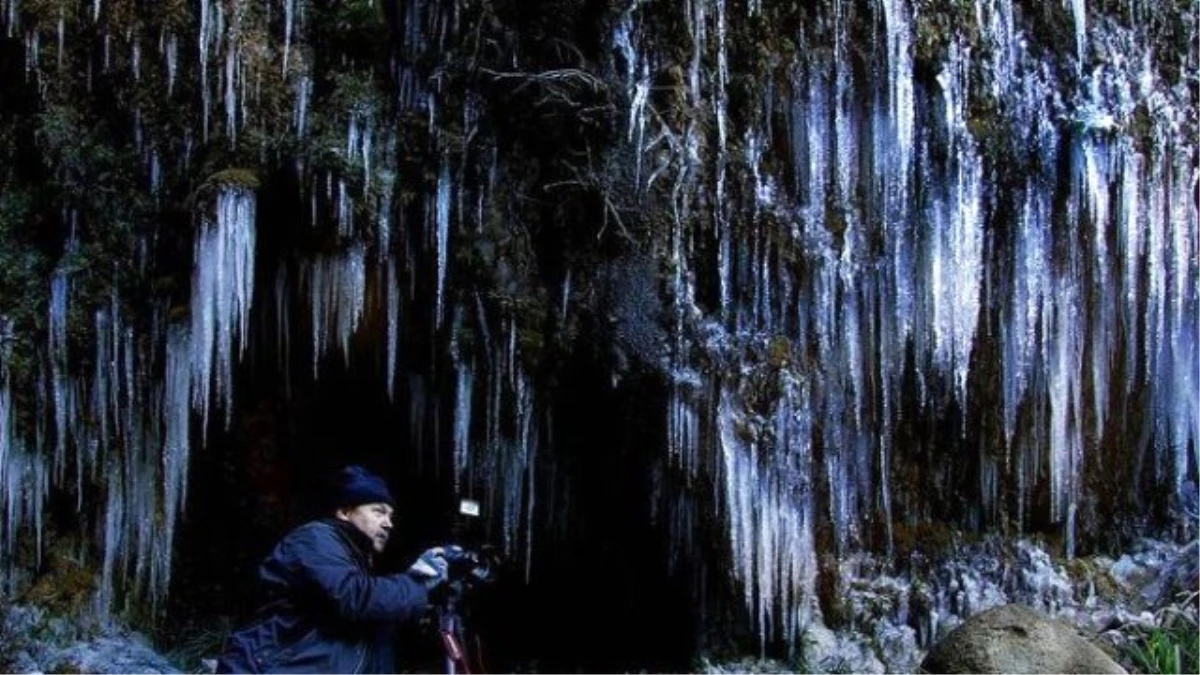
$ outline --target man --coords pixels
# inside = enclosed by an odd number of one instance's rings
[[[407,572],[381,576],[372,573],[373,554],[383,551],[391,532],[394,501],[383,479],[360,467],[354,465],[340,470],[333,493],[333,516],[303,524],[285,536],[259,567],[259,578],[267,599],[251,622],[231,635],[217,666],[217,672],[374,673],[395,672],[394,635],[397,623],[417,618],[429,606],[428,593],[446,580],[448,566],[442,548],[427,550]]]

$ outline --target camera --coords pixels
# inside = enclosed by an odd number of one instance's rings
[[[490,547],[483,547],[480,551],[466,549],[456,546],[446,548],[446,558],[449,565],[448,570],[449,581],[462,581],[468,584],[484,584],[494,581],[501,561],[500,554]]]
[[[501,554],[493,547],[487,544],[475,547],[470,544],[476,538],[471,534],[478,531],[480,506],[477,501],[469,499],[461,499],[454,528],[456,537],[464,544],[446,547],[446,559],[449,565],[448,576],[451,582],[461,582],[470,586],[490,583],[495,580],[503,560]]]

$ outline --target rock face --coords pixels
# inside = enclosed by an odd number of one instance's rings
[[[968,619],[931,650],[922,664],[923,671],[937,673],[1126,673],[1124,669],[1098,648],[1079,635],[1073,628],[1027,607],[1016,605],[1006,605],[982,612]]]
[[[1200,541],[1194,540],[1167,561],[1158,577],[1141,591],[1142,598],[1155,608],[1170,604],[1181,596],[1185,596],[1200,586]]]

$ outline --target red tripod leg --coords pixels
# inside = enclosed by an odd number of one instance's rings
[[[471,672],[464,652],[457,637],[450,631],[444,630],[440,633],[445,650],[448,668],[446,672],[455,673],[469,673]]]

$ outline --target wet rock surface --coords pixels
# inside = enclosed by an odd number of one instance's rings
[[[970,617],[935,647],[922,662],[922,669],[927,672],[958,673],[1122,673],[1127,672],[1101,650],[1085,639],[1070,625],[1022,605],[1007,605],[990,609]]]

